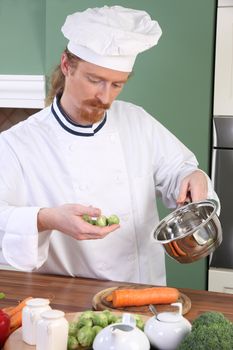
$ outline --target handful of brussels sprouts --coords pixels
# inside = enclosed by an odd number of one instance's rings
[[[84,221],[85,221],[93,225],[96,225],[102,227],[109,226],[115,224],[119,224],[120,222],[120,220],[118,216],[114,214],[108,217],[107,217],[104,215],[98,216],[100,217],[94,218],[90,217],[88,214],[84,214],[82,217]]]
[[[83,312],[77,320],[69,323],[69,329],[67,349],[70,350],[87,349],[91,349],[94,340],[96,335],[104,328],[111,324],[121,322],[122,320],[122,316],[119,316],[107,310],[102,311],[97,313],[90,310],[88,310]],[[144,329],[144,322],[140,315],[133,314],[136,322],[136,326],[142,330]]]

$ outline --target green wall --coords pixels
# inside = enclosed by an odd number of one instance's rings
[[[208,172],[211,116],[212,112],[212,84],[216,5],[216,0],[158,0],[130,1],[52,0],[0,0],[0,40],[1,44],[0,67],[0,74],[44,74],[49,75],[52,69],[59,61],[59,57],[67,42],[59,31],[66,17],[70,13],[90,7],[109,5],[121,5],[146,10],[160,23],[163,33],[158,46],[140,55],[137,59],[134,70],[134,75],[119,98],[130,101],[142,106],[165,125],[195,153],[202,169]],[[180,287],[188,287],[198,289],[205,289],[207,276],[207,259],[183,266],[167,257],[168,284]],[[165,216],[167,212],[160,204],[161,217]]]
[[[46,5],[45,0],[0,0],[0,74],[44,74],[45,68],[45,9]]]

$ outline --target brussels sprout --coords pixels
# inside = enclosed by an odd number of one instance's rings
[[[77,332],[77,327],[78,329],[77,324],[77,322],[72,322],[70,323],[69,324],[69,330],[68,334],[74,336],[75,336]]]
[[[136,326],[143,331],[144,329],[144,322],[140,315],[135,314],[133,315],[136,322]]]
[[[87,346],[91,346],[95,337],[96,334],[92,327],[88,326],[83,326],[85,327],[80,328],[77,333],[77,339],[80,345],[84,347]]]
[[[97,325],[96,325],[91,328],[95,331],[95,335],[97,335],[103,328]]]
[[[122,321],[122,316],[118,316],[116,319],[116,323],[121,323]]]
[[[96,225],[102,227],[106,226],[107,224],[107,220],[106,216],[103,215],[99,216],[96,220]]]
[[[109,216],[107,220],[108,224],[108,225],[119,224],[120,222],[120,220],[118,216],[113,214],[114,215]]]
[[[108,320],[108,324],[116,323],[117,319],[117,316],[112,313],[108,310],[104,310],[103,313],[104,314],[106,315]]]
[[[97,325],[104,328],[105,327],[108,325],[108,317],[102,312],[103,313],[95,314],[93,320],[94,325]]]
[[[82,318],[89,319],[93,319],[94,315],[94,312],[91,310],[87,310],[83,312],[82,312],[79,319],[84,319]]]
[[[75,336],[69,336],[68,338],[67,349],[70,350],[74,350],[78,349],[79,345],[78,341]]]
[[[92,319],[84,318],[80,318],[78,322],[77,323],[77,329],[79,329],[85,326],[87,326],[92,327],[93,325],[93,321]]]
[[[91,224],[92,224],[92,218],[87,214],[83,214],[82,217],[83,220]]]

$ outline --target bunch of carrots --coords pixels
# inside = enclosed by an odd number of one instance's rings
[[[33,298],[31,297],[27,297],[21,301],[15,306],[7,307],[2,309],[2,311],[6,313],[10,318],[10,334],[16,330],[17,328],[21,327],[22,323],[22,311],[23,309],[26,305],[27,300],[29,300]]]

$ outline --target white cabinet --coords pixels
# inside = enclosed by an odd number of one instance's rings
[[[216,48],[215,68],[214,107],[214,115],[233,115],[233,0],[223,0],[218,3],[217,18]]]
[[[214,268],[210,268],[209,271],[209,279],[208,283],[209,287],[208,290],[211,291],[217,292],[228,293],[233,294],[233,270],[227,269]]]

